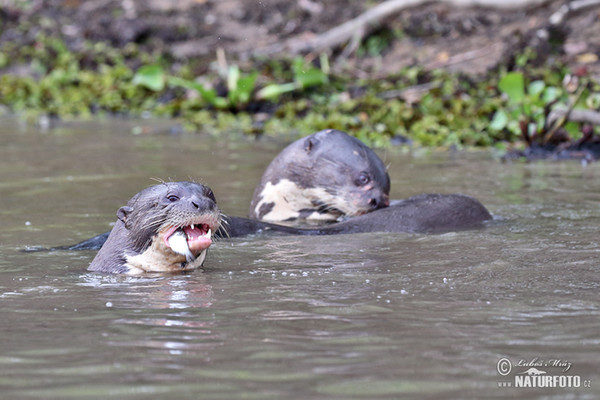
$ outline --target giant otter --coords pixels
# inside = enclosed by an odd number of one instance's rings
[[[202,265],[208,248],[211,244],[211,235],[220,227],[221,215],[211,189],[203,185],[192,182],[165,182],[145,189],[133,196],[125,206],[120,208],[117,213],[118,218],[106,241],[87,270],[108,273],[123,273],[132,275],[148,272],[176,272],[196,269]]]
[[[394,205],[336,223],[310,228],[299,228],[245,218],[221,215],[222,228],[218,229],[218,213],[214,201],[201,203],[215,207],[206,213],[199,212],[197,216],[177,223],[171,216],[171,212],[166,212],[157,206],[147,208],[134,213],[136,198],[147,200],[143,203],[148,205],[152,187],[135,196],[126,207],[119,209],[119,218],[108,239],[106,233],[67,248],[72,250],[101,248],[88,270],[94,271],[118,273],[166,272],[181,271],[197,268],[202,262],[210,242],[210,230],[218,237],[236,237],[265,232],[274,232],[293,235],[325,235],[376,232],[438,233],[479,228],[492,217],[485,207],[474,198],[463,195],[424,194],[398,201]],[[158,213],[162,216],[155,225],[140,229],[144,224],[144,219]],[[195,237],[200,239],[198,243],[183,240],[184,233],[196,229]],[[188,200],[182,198],[183,206],[171,204],[171,208],[184,207]],[[168,183],[169,187],[183,183]]]
[[[329,129],[321,131],[300,139],[287,146],[268,166],[254,192],[249,213],[251,220],[237,217],[230,217],[224,221],[230,221],[226,236],[230,237],[241,236],[264,230],[278,230],[276,226],[256,224],[253,220],[278,221],[287,221],[298,219],[333,221],[345,217],[361,215],[389,205],[390,180],[384,164],[374,151],[355,138],[343,132]],[[86,250],[99,249],[107,239],[109,231],[73,245],[53,249]]]
[[[330,129],[318,132],[293,142],[278,154],[268,166],[254,192],[249,211],[249,218],[273,222],[300,219],[336,221],[339,217],[360,215],[389,205],[390,180],[384,164],[374,151],[355,138],[343,132]]]
[[[276,231],[290,234],[315,235],[367,232],[442,232],[479,227],[492,216],[479,201],[468,196],[458,195],[424,194],[401,200],[395,200],[388,208],[390,183],[384,164],[374,152],[357,139],[337,130],[325,130],[296,141],[284,149],[269,165],[255,190],[250,209],[251,219],[236,217],[223,217],[223,227],[216,236],[237,237],[264,231]],[[322,227],[304,229],[279,225],[258,220],[286,221],[303,218],[307,219],[342,220]],[[108,232],[65,248],[72,250],[99,249],[107,239]]]

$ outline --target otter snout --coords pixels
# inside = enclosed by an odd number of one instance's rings
[[[381,208],[388,207],[389,205],[389,196],[386,194],[381,193],[381,194],[373,196],[369,199],[368,204],[370,206],[371,210],[375,210]]]
[[[357,192],[355,192],[351,201],[350,205],[358,211],[354,212],[346,212],[346,215],[361,215],[382,208],[388,207],[390,203],[389,195],[377,190],[370,189]]]
[[[382,195],[374,197],[371,198],[368,202],[368,203],[372,210],[383,208],[389,206],[389,196],[384,194],[382,194]]]
[[[189,203],[191,207],[194,211],[198,210],[213,211],[216,209],[216,202],[211,199],[207,197],[202,196],[200,197],[196,195],[192,195],[189,199]]]

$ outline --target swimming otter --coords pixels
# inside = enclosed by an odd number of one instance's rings
[[[479,201],[468,196],[431,194],[419,195],[403,200],[395,200],[388,208],[390,186],[389,177],[382,161],[373,151],[358,140],[342,132],[334,130],[324,130],[297,141],[284,149],[269,165],[254,193],[250,209],[251,219],[236,217],[223,217],[224,226],[216,236],[235,237],[266,231],[276,231],[290,234],[315,235],[367,232],[443,232],[480,227],[491,215]],[[340,222],[317,228],[303,229],[258,221],[257,218],[288,220],[298,218],[337,219],[351,216]],[[53,249],[86,250],[99,249],[107,239],[108,232],[73,245]]]
[[[296,141],[286,147],[268,166],[254,192],[249,211],[249,218],[268,221],[287,221],[298,219],[333,221],[346,217],[361,215],[389,205],[390,180],[384,164],[374,151],[355,138],[343,132],[329,129],[318,132]],[[261,225],[241,217],[228,217],[229,224],[225,236],[232,237],[245,235],[264,230],[278,230],[275,226]],[[100,249],[108,237],[109,231],[71,246],[59,247],[51,249],[86,250]]]
[[[208,248],[212,244],[211,235],[220,227],[221,213],[217,207],[215,198],[210,188],[193,182],[167,182],[144,189],[133,196],[126,206],[120,208],[117,213],[118,218],[106,241],[88,268],[89,271],[108,273],[123,273],[133,275],[149,272],[175,272],[193,270],[202,265]]]
[[[233,217],[222,215],[222,225],[220,229],[214,232],[216,237],[231,238],[266,232],[274,232],[293,235],[328,235],[372,232],[409,233],[440,233],[470,229],[475,229],[483,227],[485,222],[492,219],[491,214],[479,201],[469,196],[458,194],[421,194],[407,199],[395,201],[393,205],[373,211],[367,214],[350,218],[340,222],[328,224],[319,227],[303,228],[282,225],[240,217]],[[106,240],[109,233],[105,233],[79,243],[73,246],[54,249],[83,250],[91,250],[100,248]]]
[[[273,222],[300,219],[309,219],[334,221],[341,217],[361,215],[389,205],[390,180],[384,164],[374,151],[355,138],[343,132],[331,129],[318,132],[292,143],[279,153],[266,169],[259,184],[255,189],[249,211],[249,218]]]
[[[379,209],[367,214],[350,218],[343,221],[313,228],[301,228],[281,225],[246,218],[221,216],[222,225],[219,230],[211,228],[215,236],[231,238],[266,232],[273,232],[292,235],[328,235],[372,232],[409,233],[441,233],[461,230],[481,228],[492,217],[488,210],[477,200],[468,196],[457,194],[422,194],[398,201],[388,207]],[[102,248],[93,263],[101,263],[99,258],[108,244],[107,237],[109,233],[105,233],[71,246],[49,249],[53,250],[91,250]],[[118,266],[107,272],[117,272],[126,271],[123,261],[119,259],[115,261]]]

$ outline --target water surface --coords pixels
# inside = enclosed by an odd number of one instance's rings
[[[600,166],[572,163],[503,164],[487,153],[408,154],[397,149],[379,153],[389,165],[394,199],[424,192],[465,193],[479,198],[498,219],[482,230],[434,235],[389,234],[379,233],[318,238],[258,236],[222,241],[212,247],[202,270],[183,275],[135,277],[97,275],[85,272],[95,252],[19,252],[24,246],[69,244],[108,230],[117,210],[136,192],[155,182],[151,178],[200,181],[212,187],[222,210],[231,215],[245,216],[254,187],[267,164],[287,142],[280,140],[218,140],[204,135],[175,133],[171,122],[114,120],[63,124],[44,131],[5,117],[0,122],[0,220],[0,318],[3,324],[0,345],[0,397],[18,399],[116,398],[121,399],[293,399],[594,398],[600,397],[599,325],[600,253]],[[527,369],[517,363],[558,360],[572,367],[537,367],[551,375],[578,375],[582,388],[499,388]],[[512,363],[512,372],[505,377],[497,372],[497,363],[504,357]]]

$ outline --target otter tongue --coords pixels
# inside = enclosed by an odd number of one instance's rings
[[[182,228],[187,237],[187,245],[191,251],[201,251],[206,249],[212,244],[211,237],[211,232],[209,228],[208,232],[202,229],[203,225],[199,225],[197,226],[187,226]]]

